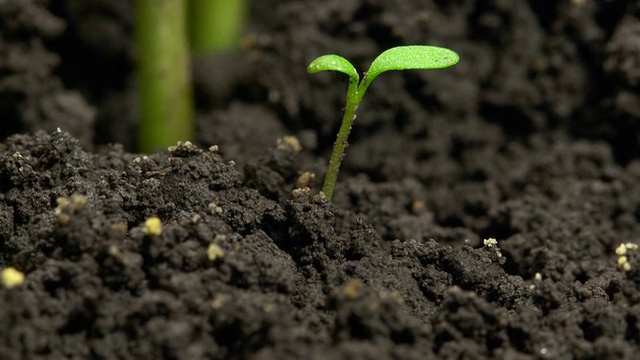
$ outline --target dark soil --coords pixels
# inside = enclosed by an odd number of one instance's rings
[[[640,350],[640,256],[630,249],[625,272],[615,251],[621,243],[640,243],[640,2],[619,0],[397,0],[255,0],[242,49],[235,53],[197,58],[193,62],[198,110],[198,138],[169,152],[135,155],[136,113],[132,0],[0,0],[0,268],[13,266],[26,274],[26,282],[14,288],[0,287],[0,359],[197,359],[206,358],[299,359],[530,359],[635,359]],[[447,70],[386,73],[374,83],[360,109],[333,203],[316,199],[341,114],[346,85],[329,74],[306,75],[306,65],[319,54],[334,52],[353,60],[363,70],[378,53],[391,46],[422,43],[445,46],[460,53],[461,63]],[[158,237],[144,233],[144,222],[153,215],[162,219],[163,231]],[[300,152],[278,138],[293,134],[303,146]],[[309,191],[295,189],[305,186],[303,172],[313,173]]]

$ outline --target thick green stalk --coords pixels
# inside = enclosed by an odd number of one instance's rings
[[[139,147],[141,151],[148,152],[171,145],[175,145],[178,140],[190,140],[194,132],[193,105],[186,24],[186,0],[136,0],[136,39],[138,54],[138,81],[140,112]]]
[[[225,51],[237,48],[244,24],[246,8],[246,4],[245,0],[189,0],[189,26],[190,44],[192,49],[195,53]]]

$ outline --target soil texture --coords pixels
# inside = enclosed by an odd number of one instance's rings
[[[22,285],[0,287],[0,359],[487,359],[635,359],[640,351],[640,145],[640,2],[628,0],[326,0],[253,0],[242,47],[236,52],[193,59],[198,138],[154,154],[135,154],[137,118],[132,0],[0,0],[0,269],[15,268],[26,276]],[[330,74],[307,75],[306,64],[323,53],[337,53],[351,60],[362,71],[384,49],[408,43],[447,46],[460,54],[460,64],[442,71],[387,72],[375,81],[359,110],[332,203],[317,195],[344,105],[345,81]],[[161,222],[161,231],[152,225],[156,216]]]

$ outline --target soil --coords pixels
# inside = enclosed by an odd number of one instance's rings
[[[23,285],[0,289],[0,359],[138,359],[142,358],[313,359],[635,359],[640,349],[640,257],[632,244],[640,243],[640,2],[619,0],[476,0],[288,0],[253,0],[242,48],[233,53],[195,58],[193,66],[198,114],[198,137],[192,143],[145,155],[135,153],[136,116],[132,0],[1,0],[0,11],[0,268],[12,266],[27,275]],[[386,73],[375,81],[360,109],[332,204],[317,197],[341,113],[346,85],[330,74],[307,75],[306,64],[323,53],[339,53],[364,70],[376,55],[390,46],[424,43],[449,47],[460,54],[461,63],[447,70]],[[146,219],[160,217],[163,231],[157,235],[145,227]]]

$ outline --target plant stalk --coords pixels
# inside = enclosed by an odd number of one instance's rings
[[[194,131],[193,104],[186,23],[186,0],[136,0],[136,41],[138,53],[138,81],[140,112],[139,149],[143,152],[150,152],[158,148],[176,144],[180,140],[191,140]]]
[[[340,166],[343,158],[345,150],[348,145],[348,137],[350,133],[353,122],[356,116],[356,112],[359,104],[357,89],[357,79],[354,81],[350,81],[347,98],[347,102],[342,122],[335,141],[323,186],[322,191],[328,201],[331,201],[339,172]]]
[[[242,32],[245,20],[246,4],[246,0],[189,0],[189,27],[190,43],[192,50],[196,53],[225,51],[235,49],[238,45]]]

